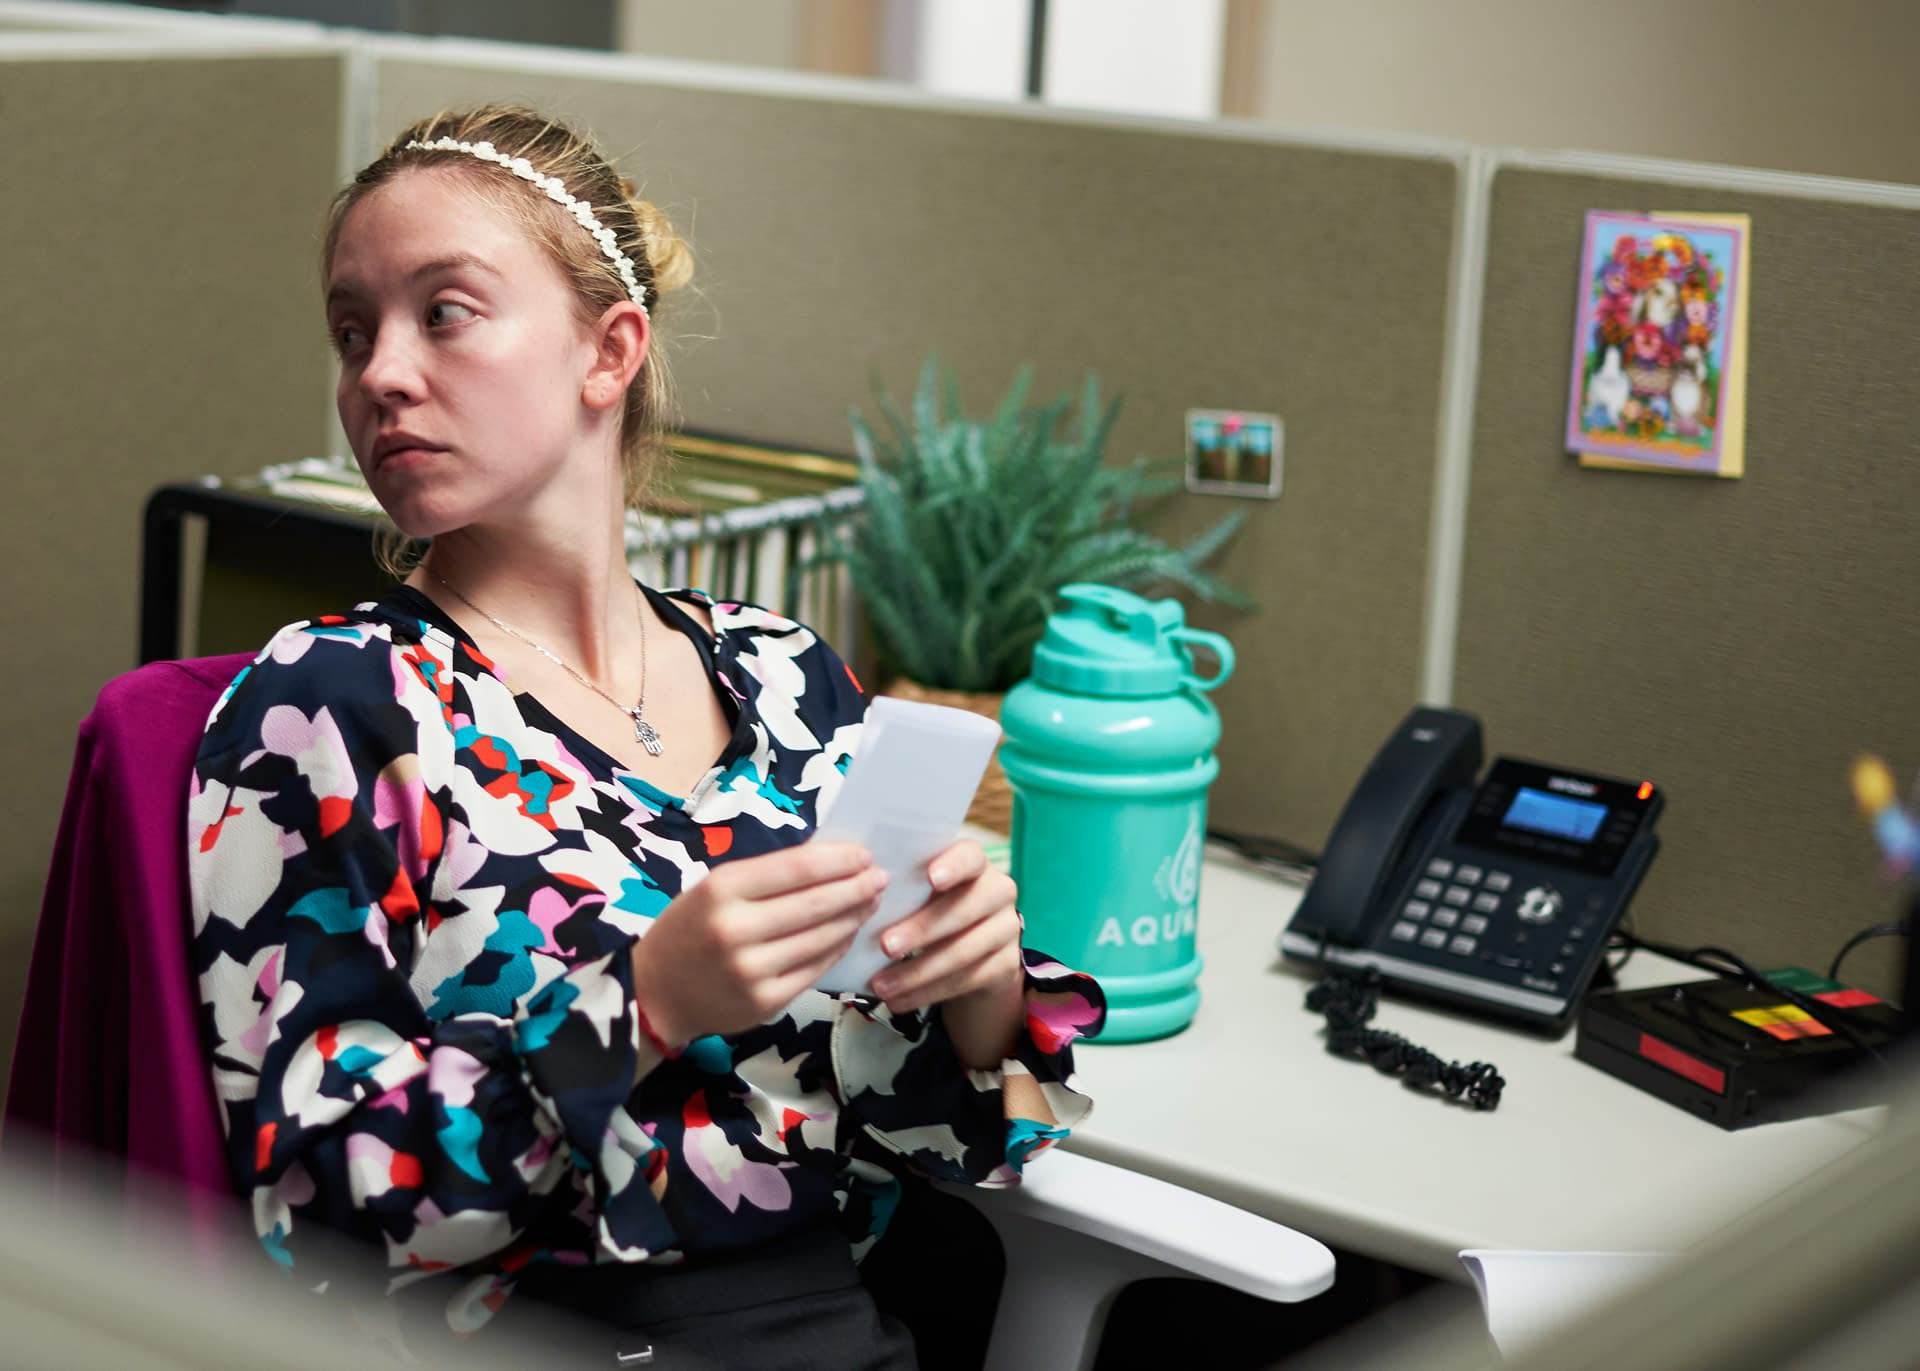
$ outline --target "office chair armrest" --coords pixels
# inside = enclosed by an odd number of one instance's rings
[[[1002,1217],[1031,1220],[1068,1229],[1174,1269],[1169,1272],[1213,1281],[1267,1300],[1298,1303],[1329,1288],[1334,1276],[1334,1256],[1323,1244],[1295,1230],[1181,1186],[1057,1148],[1034,1159],[1017,1187],[995,1190],[943,1185],[939,1188],[973,1201],[998,1228]]]

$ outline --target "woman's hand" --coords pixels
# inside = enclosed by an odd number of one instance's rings
[[[912,959],[887,967],[872,980],[872,988],[895,1014],[937,1005],[960,1057],[972,1068],[987,1069],[998,1066],[1012,1046],[1024,1020],[1024,965],[1021,953],[1021,922],[1015,908],[1016,888],[1011,878],[990,866],[979,844],[965,839],[935,857],[927,870],[934,895],[924,906],[883,933],[880,944],[890,957]]]
[[[888,876],[858,844],[811,842],[717,866],[705,879],[670,902],[632,949],[635,998],[655,1037],[674,1048],[702,1035],[738,1032],[762,1023],[787,1005],[846,952],[862,922],[875,913]]]

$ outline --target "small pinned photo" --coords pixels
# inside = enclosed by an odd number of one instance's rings
[[[1276,414],[1214,409],[1193,409],[1186,412],[1186,486],[1192,492],[1270,498],[1278,497],[1281,484],[1283,425]]]

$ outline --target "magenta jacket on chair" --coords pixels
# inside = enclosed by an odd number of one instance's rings
[[[198,1236],[208,1248],[247,1226],[228,1170],[210,1073],[199,1030],[197,989],[187,967],[190,929],[185,842],[190,773],[207,715],[253,654],[152,663],[109,682],[82,724],[37,931],[6,1103],[4,1144],[32,1142],[49,1151],[57,1177],[99,1165],[175,1181]]]

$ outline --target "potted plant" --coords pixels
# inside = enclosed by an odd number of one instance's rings
[[[1104,449],[1120,400],[1102,405],[1097,377],[1088,375],[1076,400],[1071,390],[1044,405],[1030,406],[1031,368],[1022,368],[989,418],[973,419],[963,411],[954,377],[931,358],[922,369],[909,422],[877,383],[874,392],[882,424],[876,431],[857,410],[851,415],[863,508],[822,555],[846,567],[871,632],[887,693],[967,707],[997,718],[1000,695],[1024,677],[1061,585],[1087,581],[1143,590],[1181,588],[1203,599],[1250,609],[1250,601],[1202,569],[1245,519],[1235,510],[1182,546],[1171,545],[1135,524],[1145,502],[1177,491],[1181,483],[1144,458],[1110,465]],[[996,764],[970,817],[1004,831],[1011,802]]]

